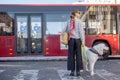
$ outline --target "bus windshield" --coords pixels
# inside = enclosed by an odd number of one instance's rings
[[[12,18],[5,12],[0,12],[0,36],[12,36],[13,34],[13,18]]]

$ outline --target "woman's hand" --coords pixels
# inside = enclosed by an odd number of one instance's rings
[[[85,46],[84,43],[83,41],[81,46],[84,47]]]

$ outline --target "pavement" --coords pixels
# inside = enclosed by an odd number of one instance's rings
[[[0,61],[58,61],[67,60],[67,56],[19,56],[15,57],[0,57]]]
[[[81,76],[80,77],[72,76],[74,77],[70,76],[69,77],[70,71],[67,70],[67,61],[33,61],[35,62],[31,61],[27,62],[22,61],[21,63],[21,61],[13,62],[0,62],[0,80],[120,80],[120,60],[100,60],[96,62],[95,67],[95,75],[93,76],[91,76],[89,72],[83,71],[80,72]]]
[[[67,56],[18,56],[16,57],[0,57],[0,61],[61,61],[64,60],[62,61],[67,60]],[[110,59],[120,59],[120,55],[111,55],[107,58]]]

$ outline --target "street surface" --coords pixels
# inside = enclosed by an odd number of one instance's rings
[[[87,72],[81,72],[81,77],[70,77],[69,74],[70,72],[66,70],[66,66],[67,62],[65,61],[41,61],[25,62],[0,62],[0,80],[120,80],[120,60],[100,60],[96,63],[95,68],[95,75],[93,76],[89,76],[91,75]]]

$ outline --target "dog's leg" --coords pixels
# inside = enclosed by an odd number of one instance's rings
[[[88,71],[88,62],[85,62],[85,71]]]
[[[93,72],[94,68],[94,62],[91,62],[90,65],[90,75],[93,76],[94,74],[94,70]]]
[[[92,59],[94,60],[90,61],[90,75],[93,76],[94,74],[94,67],[97,60],[98,59],[94,58]]]

